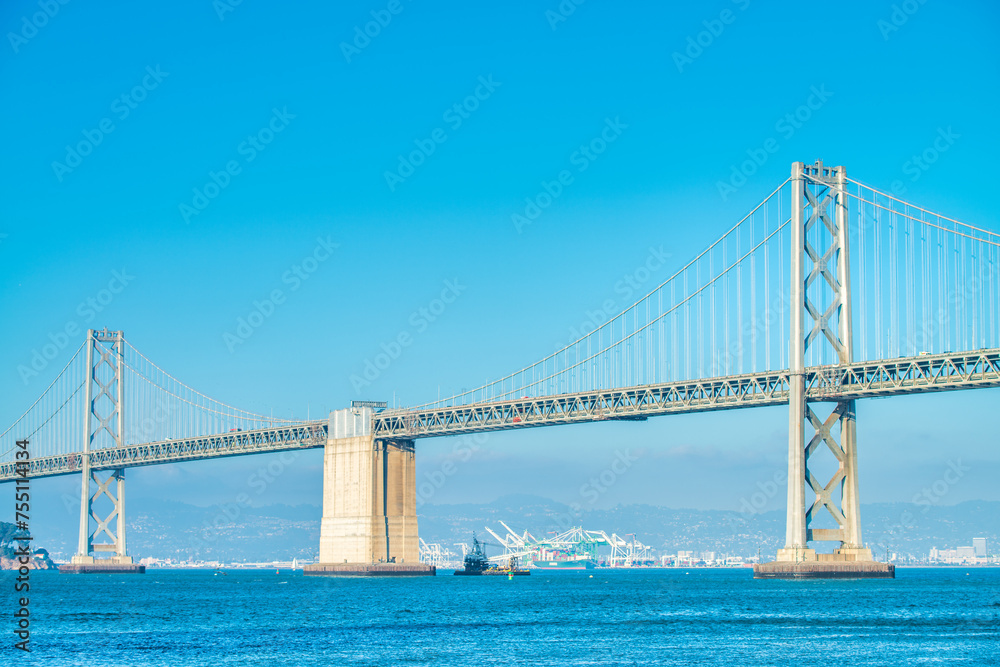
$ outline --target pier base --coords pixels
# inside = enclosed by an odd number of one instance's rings
[[[869,549],[844,548],[835,550],[832,554],[817,554],[811,549],[780,549],[777,561],[754,565],[754,579],[817,579],[840,578],[851,579],[874,578],[895,578],[895,565],[874,561]]]
[[[355,563],[325,564],[320,563],[304,566],[303,571],[304,575],[347,576],[436,576],[436,567],[420,563],[408,564],[384,563],[373,564]]]
[[[101,573],[114,574],[145,574],[145,565],[134,564],[132,557],[116,557],[104,559],[98,559],[88,556],[75,556],[69,564],[59,566],[59,572],[66,574]]]

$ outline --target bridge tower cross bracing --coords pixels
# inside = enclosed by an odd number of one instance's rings
[[[125,343],[123,331],[89,330],[86,344],[87,376],[85,387],[83,451],[81,457],[82,486],[81,491],[81,514],[78,549],[70,564],[76,566],[132,566],[132,559],[127,554],[126,545],[124,468],[113,469],[105,472],[92,470],[90,466],[90,452],[99,447],[123,447],[124,423],[124,365]],[[109,558],[95,558],[96,553],[111,553]]]
[[[791,179],[791,312],[789,354],[789,441],[786,546],[778,552],[778,561],[800,562],[817,560],[816,552],[808,546],[810,541],[840,541],[835,557],[845,560],[870,561],[873,556],[862,546],[859,513],[855,400],[839,400],[823,419],[806,399],[806,352],[813,348],[812,360],[824,360],[823,350],[841,366],[853,362],[852,314],[846,176],[844,167],[825,167],[820,160],[813,165],[793,163]],[[827,484],[821,484],[810,469],[810,459],[818,458],[826,449],[837,460],[837,469]],[[837,528],[811,528],[825,509],[833,519]],[[815,495],[813,502],[806,508],[806,485]],[[814,434],[806,441],[807,426]]]

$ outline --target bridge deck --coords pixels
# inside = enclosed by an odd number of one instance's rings
[[[421,410],[391,410],[374,416],[373,432],[376,437],[410,439],[576,423],[617,420],[640,420],[659,415],[780,405],[788,402],[789,371],[780,371],[710,379]],[[1000,349],[922,356],[841,366],[815,367],[804,371],[808,401],[830,401],[995,387],[1000,387]],[[327,436],[327,420],[273,428],[213,435],[98,450],[90,453],[91,469],[102,470],[325,446]],[[27,476],[36,478],[68,474],[80,471],[80,452],[32,459]],[[0,463],[0,483],[11,481],[18,476],[13,462]]]
[[[256,454],[293,449],[323,447],[327,439],[327,421],[323,420],[280,427],[164,441],[95,450],[90,453],[90,467],[94,470],[105,470],[231,456]],[[36,478],[76,473],[80,470],[82,453],[78,452],[30,459],[28,477]],[[14,462],[5,462],[0,465],[0,483],[18,478]]]
[[[652,385],[412,411],[400,410],[383,412],[375,417],[373,432],[380,438],[416,438],[610,420],[632,420],[667,414],[758,407],[788,403],[789,371],[780,371],[710,379]],[[808,401],[830,401],[992,387],[1000,386],[1000,349],[963,353],[920,356],[842,366],[814,367],[804,371]]]

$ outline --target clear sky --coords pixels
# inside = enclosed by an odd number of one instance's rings
[[[786,178],[793,160],[845,165],[850,176],[887,190],[898,180],[909,200],[979,226],[1000,231],[995,202],[1000,8],[987,1],[791,3],[749,0],[684,3],[533,0],[513,3],[389,1],[98,3],[12,0],[0,6],[0,121],[5,129],[0,174],[0,301],[0,422],[9,423],[37,396],[83,339],[80,333],[40,376],[24,379],[17,369],[68,324],[122,329],[137,348],[180,379],[220,400],[260,412],[315,417],[357,398],[416,403],[499,376],[548,354],[607,299],[629,305],[618,285],[654,252],[670,255],[647,288],[692,257]],[[624,502],[733,509],[785,467],[787,415],[781,408],[491,435],[429,501],[488,501],[508,492],[535,493],[567,502],[581,501],[583,486],[629,447],[642,461],[593,502],[598,507]],[[1000,436],[991,420],[1000,392],[983,392],[866,402],[859,407],[862,502],[908,500],[941,477],[957,457],[972,468],[939,500],[1000,499]],[[141,469],[129,472],[134,503],[168,498],[203,504],[230,501],[267,457]],[[320,502],[319,451],[302,456],[257,502]],[[414,343],[360,392],[350,378],[403,331]],[[574,179],[531,224],[518,227],[511,218],[566,168]],[[419,442],[418,475],[433,474],[456,445],[448,439]],[[259,327],[241,335],[238,324],[277,289],[283,298]],[[418,314],[447,288],[459,295],[433,322]],[[118,271],[128,283],[109,303],[89,307]],[[77,494],[78,479],[38,482],[54,492]],[[602,133],[614,139],[600,155],[579,151]],[[760,163],[742,182],[732,172],[756,154]]]

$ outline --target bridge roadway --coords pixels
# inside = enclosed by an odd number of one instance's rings
[[[787,404],[790,372],[786,370],[709,379],[586,392],[421,410],[386,411],[375,416],[373,430],[377,437],[408,439],[550,425],[615,420],[638,420],[665,414],[745,408]],[[1000,387],[1000,348],[970,352],[928,355],[846,365],[813,367],[804,371],[808,401],[834,401],[992,387]]]
[[[327,420],[320,420],[278,427],[162,441],[112,448],[97,449],[90,452],[90,466],[92,470],[106,470],[232,456],[256,454],[295,449],[324,447],[327,439]],[[30,459],[28,477],[35,478],[79,473],[82,452],[77,452]],[[0,483],[18,478],[14,462],[4,462],[0,467]]]
[[[788,403],[789,371],[780,371],[698,380],[429,409],[389,410],[374,416],[373,433],[377,438],[411,439],[564,424],[620,420],[642,420],[658,415],[782,405]],[[970,352],[920,356],[838,366],[814,367],[804,370],[808,401],[834,401],[983,388],[1000,387],[1000,348]],[[258,430],[211,435],[91,451],[91,469],[104,470],[324,446],[327,438],[328,422],[323,420]],[[80,452],[32,459],[28,475],[34,478],[70,474],[80,470]],[[0,464],[0,484],[17,478],[13,461]]]

